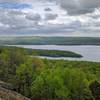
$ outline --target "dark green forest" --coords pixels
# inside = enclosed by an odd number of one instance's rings
[[[22,48],[0,48],[0,80],[5,81],[3,82],[9,83],[14,87],[15,91],[27,97],[31,98],[31,100],[100,100],[100,63],[93,62],[77,61],[56,60],[42,59],[41,59],[37,57],[30,57],[30,56],[26,50]],[[99,89],[98,87],[99,85]]]
[[[82,55],[71,51],[55,50],[50,50],[36,49],[29,49],[25,48],[24,50],[26,51],[28,55],[33,56],[40,56],[53,57],[66,57],[79,58],[84,57]],[[9,50],[10,48],[14,48],[10,46],[2,46],[0,47],[1,49],[4,48]],[[17,47],[13,47],[15,48],[17,48]]]
[[[34,36],[30,36],[24,37],[26,36],[19,37],[15,36],[17,37],[0,37],[0,45],[100,45],[100,38],[98,37],[44,37]]]
[[[68,57],[77,58],[81,58],[82,56],[82,55],[71,51],[67,51],[53,50],[49,50],[35,49],[26,49],[30,56],[31,55],[36,56],[34,55],[39,56],[53,57]]]

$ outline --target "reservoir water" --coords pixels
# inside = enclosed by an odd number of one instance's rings
[[[72,60],[85,61],[89,61],[100,62],[100,46],[88,45],[81,45],[75,46],[77,45],[73,46],[69,46],[55,45],[14,45],[12,46],[27,48],[36,49],[40,49],[55,50],[59,50],[70,51],[81,54],[83,57],[82,58],[78,58],[64,57],[57,58],[47,57],[42,57],[42,58],[57,59],[61,59]]]

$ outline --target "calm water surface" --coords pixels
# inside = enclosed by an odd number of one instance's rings
[[[55,50],[62,50],[75,52],[80,54],[84,57],[82,58],[73,58],[65,57],[57,58],[47,57],[43,57],[43,58],[58,59],[74,60],[89,61],[100,62],[100,46],[93,46],[89,45],[85,46],[87,45],[77,46],[68,46],[54,45],[14,45],[12,46],[27,48],[36,49],[40,49]]]

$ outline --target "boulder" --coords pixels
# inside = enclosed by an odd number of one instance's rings
[[[93,96],[95,99],[96,100],[100,100],[100,83],[96,81],[95,81],[91,83],[89,87],[91,91]]]
[[[18,92],[13,91],[14,88],[9,84],[8,84],[4,82],[0,81],[0,100],[31,100],[29,98],[25,97],[20,94],[16,93]]]

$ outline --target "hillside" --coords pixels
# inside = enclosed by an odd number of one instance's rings
[[[98,37],[42,37],[36,36],[38,37],[35,36],[33,37],[0,37],[0,45],[100,45],[100,38]]]
[[[25,100],[23,98],[27,97],[31,99],[32,100],[100,100],[100,63],[93,62],[79,61],[75,61],[57,60],[41,59],[37,57],[30,57],[26,50],[21,48],[8,48],[10,49],[2,48],[4,49],[0,49],[0,80],[2,80],[3,81],[7,83],[4,83],[1,82],[0,93],[0,97],[5,99],[8,100]],[[11,83],[9,84],[5,84],[8,83]],[[21,96],[24,95],[25,97]],[[17,91],[15,92],[12,91]],[[28,100],[27,98],[25,99]]]

